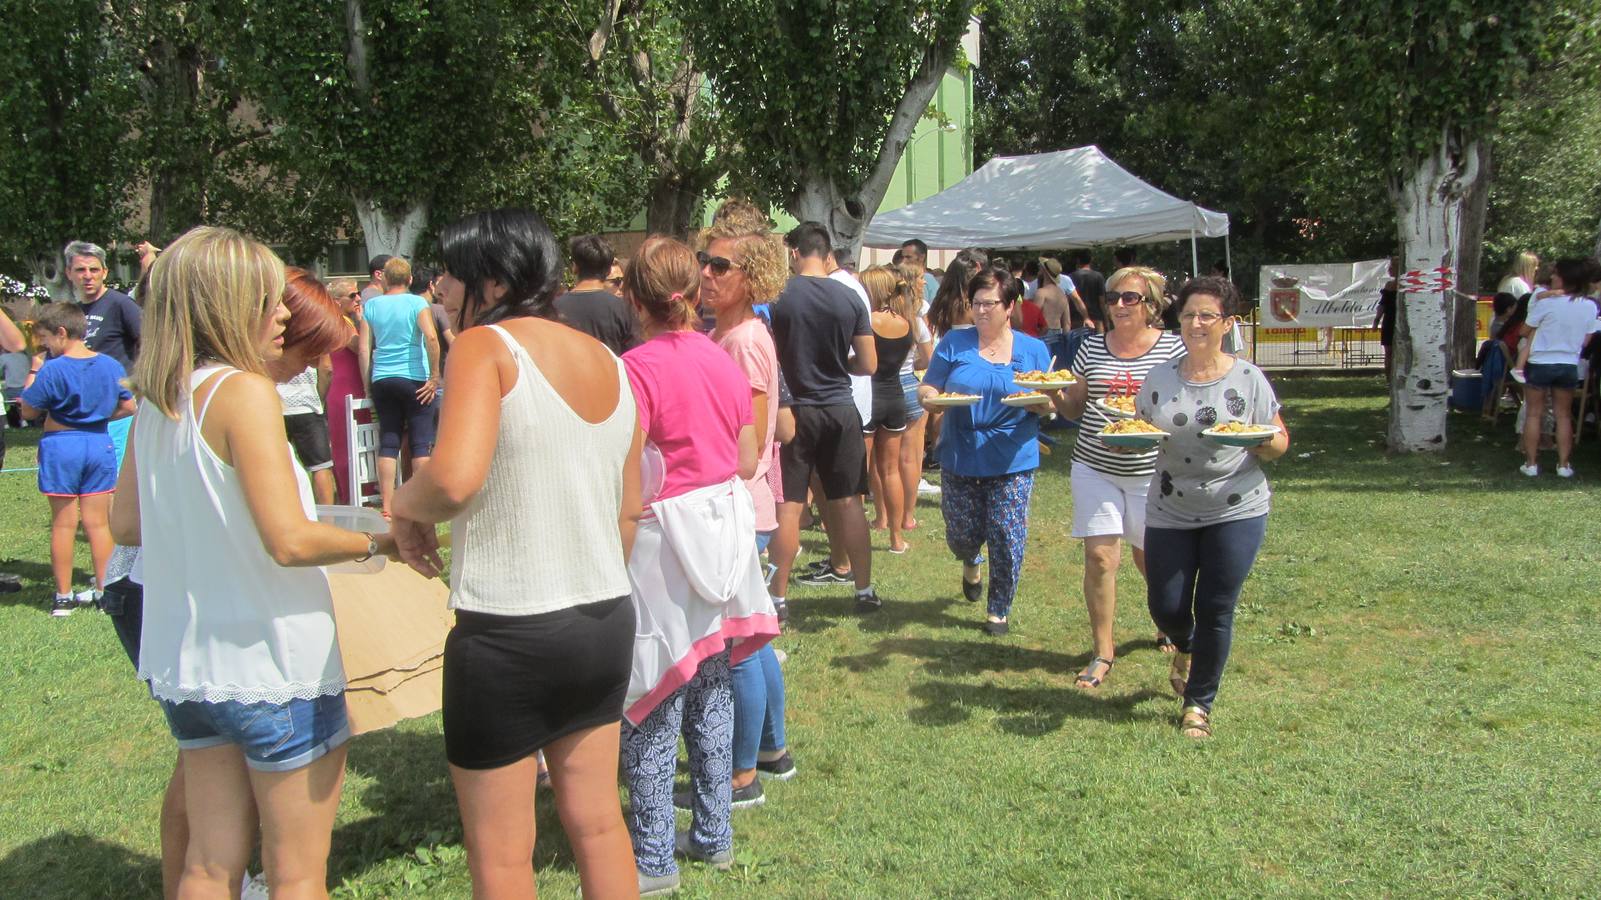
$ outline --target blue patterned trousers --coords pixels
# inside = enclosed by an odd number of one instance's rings
[[[673,792],[679,734],[683,734],[687,743],[693,810],[690,844],[697,852],[711,854],[732,848],[731,797],[734,713],[729,650],[703,660],[693,678],[668,697],[636,728],[623,721],[622,760],[630,792],[628,823],[639,872],[650,877],[676,873]]]
[[[1007,617],[1015,596],[1025,550],[1029,506],[1034,479],[1034,471],[1006,475],[974,478],[942,472],[941,508],[945,519],[948,548],[967,565],[976,561],[982,548],[987,544],[989,561],[988,613],[999,618]]]

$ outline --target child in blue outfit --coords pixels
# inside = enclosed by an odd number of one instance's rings
[[[89,350],[84,343],[86,317],[77,304],[56,303],[44,307],[33,324],[34,338],[51,357],[33,374],[19,399],[23,416],[32,419],[44,418],[44,432],[38,447],[38,488],[48,499],[52,508],[51,563],[57,589],[51,615],[63,617],[99,599],[113,543],[109,529],[108,512],[117,477],[115,455],[108,429],[109,421],[132,415],[135,407],[130,391],[123,386],[124,368],[115,359]],[[95,575],[93,588],[75,595],[71,592],[74,546],[80,518],[90,546]]]

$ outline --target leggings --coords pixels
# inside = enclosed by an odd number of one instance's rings
[[[1161,528],[1147,525],[1145,536],[1146,575],[1149,611],[1158,629],[1173,639],[1180,652],[1193,654],[1183,705],[1211,710],[1231,646],[1233,618],[1240,591],[1265,537],[1267,516],[1185,529]]]
[[[965,564],[975,564],[981,550],[987,543],[989,559],[988,613],[1005,620],[1013,603],[1022,566],[1027,534],[1027,522],[1034,472],[1028,471],[998,476],[973,478],[946,472],[942,478],[941,508],[946,522],[948,548]]]
[[[732,753],[734,718],[729,659],[727,650],[703,660],[692,679],[660,703],[637,728],[623,721],[622,760],[630,795],[627,819],[639,873],[655,878],[676,872],[673,792],[678,738],[682,729],[687,744],[693,812],[689,843],[698,853],[711,854],[732,849],[731,806]]]
[[[416,396],[416,392],[426,383],[397,377],[379,379],[371,385],[370,397],[373,401],[380,430],[379,457],[398,458],[405,434],[411,437],[411,454],[413,458],[431,456],[435,437],[437,400],[425,405]]]

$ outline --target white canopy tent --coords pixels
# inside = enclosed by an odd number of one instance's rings
[[[870,247],[893,248],[914,237],[933,247],[957,248],[973,246],[1006,250],[1047,250],[1191,240],[1193,265],[1200,274],[1195,239],[1224,237],[1227,254],[1229,217],[1165,193],[1137,178],[1092,145],[1063,151],[992,159],[959,183],[933,196],[875,216],[865,231],[864,244]]]

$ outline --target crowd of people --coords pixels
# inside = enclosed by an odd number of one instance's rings
[[[936,467],[954,590],[986,609],[975,625],[996,638],[1011,630],[1047,416],[1078,423],[1072,463],[1073,537],[1083,540],[1091,658],[1074,684],[1095,691],[1112,676],[1116,578],[1125,541],[1148,585],[1147,602],[1187,736],[1205,738],[1230,644],[1233,608],[1265,534],[1271,493],[1262,467],[1289,447],[1278,403],[1261,369],[1223,350],[1240,298],[1226,278],[1192,279],[1172,298],[1161,274],[1131,262],[1102,277],[1082,255],[1069,271],[1050,258],[1006,263],[969,248],[936,273],[921,242],[907,242],[893,262],[856,271],[822,224],[806,221],[782,235],[754,204],[726,201],[695,243],[651,236],[625,261],[598,235],[575,238],[563,249],[537,213],[507,209],[471,215],[440,232],[437,270],[392,257],[372,259],[370,283],[322,282],[227,228],[196,228],[150,257],[135,299],[106,291],[104,251],[75,242],[65,256],[81,304],[53,304],[31,324],[45,358],[21,393],[22,415],[44,419],[39,488],[51,498],[58,615],[92,602],[109,613],[130,660],[164,714],[178,751],[161,814],[163,880],[170,896],[236,893],[257,845],[274,896],[321,896],[350,730],[327,565],[385,555],[434,578],[445,571],[439,526],[449,524],[451,629],[444,648],[443,733],[475,894],[532,896],[535,794],[547,776],[587,896],[658,895],[679,886],[679,858],[726,869],[734,860],[731,810],[763,803],[762,781],[797,774],[786,738],[783,657],[772,645],[788,615],[788,584],[851,585],[855,611],[868,617],[892,602],[874,582],[872,530],[883,529],[890,554],[912,553],[925,467]],[[365,534],[318,521],[317,504],[366,502],[358,473],[347,471],[347,397],[369,398],[380,435],[377,497],[389,529]],[[73,535],[80,521],[91,539],[96,581],[79,595],[70,586]],[[1130,415],[1168,437],[1133,452],[1101,435]],[[828,556],[796,569],[801,529],[814,508],[830,544]],[[1210,430],[1229,423],[1272,427],[1259,441],[1217,442]],[[687,747],[689,790],[673,793],[680,737]],[[691,811],[689,829],[675,829],[674,808]]]

